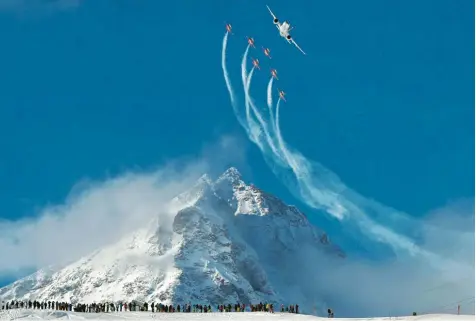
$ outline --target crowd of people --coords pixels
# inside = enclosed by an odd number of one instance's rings
[[[196,313],[219,312],[264,312],[275,313],[274,305],[270,303],[247,304],[224,304],[213,307],[211,305],[193,304],[190,303],[186,304],[169,305],[152,302],[150,305],[146,302],[140,303],[136,301],[126,302],[119,302],[115,303],[109,302],[84,304],[86,303],[78,303],[74,304],[65,302],[51,301],[14,301],[2,301],[1,308],[3,310],[28,308],[26,309],[50,310],[69,311],[89,313],[110,312],[145,311],[149,311],[153,313],[161,312],[172,313],[170,312]],[[286,306],[281,305],[281,312],[299,313],[299,304]]]

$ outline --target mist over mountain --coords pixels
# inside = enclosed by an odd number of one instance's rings
[[[278,304],[299,304],[302,310],[311,313],[315,308],[323,311],[326,306],[324,291],[315,279],[316,267],[311,265],[318,258],[324,258],[330,262],[344,261],[345,254],[338,246],[330,242],[325,232],[310,224],[306,216],[295,207],[284,204],[280,199],[244,182],[237,168],[230,168],[214,181],[205,174],[186,191],[173,198],[164,209],[157,209],[157,216],[151,221],[145,221],[143,227],[123,237],[120,241],[98,249],[70,264],[45,268],[0,290],[0,297],[4,300],[18,299],[41,300],[54,300],[72,302],[127,301],[132,300],[181,304],[189,302],[206,302],[212,304],[221,304],[231,302],[251,303],[260,301]]]

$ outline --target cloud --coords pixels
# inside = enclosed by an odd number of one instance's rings
[[[343,262],[336,263],[322,257],[314,257],[315,264],[308,261],[308,266],[313,266],[314,284],[322,290],[329,306],[334,309],[336,317],[392,316],[409,314],[415,311],[419,314],[428,313],[456,313],[458,304],[461,304],[461,314],[475,314],[474,295],[475,291],[474,200],[459,200],[432,212],[422,221],[423,231],[420,236],[422,249],[445,258],[441,266],[435,267],[424,257],[411,257],[384,262],[368,262],[351,256]],[[319,273],[314,272],[318,269]]]
[[[0,275],[10,275],[23,272],[27,269],[34,269],[51,265],[62,264],[74,260],[118,239],[163,214],[169,200],[191,186],[204,173],[223,171],[230,165],[239,166],[244,159],[244,149],[240,147],[240,141],[230,136],[220,137],[218,142],[204,146],[199,156],[182,158],[171,161],[154,170],[131,171],[102,182],[87,180],[83,180],[74,186],[64,203],[44,208],[37,217],[23,219],[16,221],[0,221],[0,246],[2,259],[0,261]]]

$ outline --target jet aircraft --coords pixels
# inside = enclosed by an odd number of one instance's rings
[[[268,48],[266,48],[262,47],[264,53],[267,57],[271,59],[270,53],[270,49]]]
[[[278,89],[280,99],[284,100],[286,102],[285,96],[285,92],[282,90]]]
[[[294,40],[290,34],[290,32],[293,28],[288,21],[283,21],[282,24],[267,5],[267,7],[268,9],[273,18],[273,22],[278,30],[281,37],[285,38],[290,45],[291,43],[295,45],[297,49],[299,49],[305,56],[306,54],[298,45]]]
[[[259,61],[258,59],[252,58],[252,60],[254,67],[260,70]]]

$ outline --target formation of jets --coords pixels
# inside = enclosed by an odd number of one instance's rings
[[[288,21],[279,22],[280,21],[267,5],[265,5],[273,18],[273,23],[279,31],[279,35],[285,39],[289,44],[292,44],[305,55],[306,54],[293,39],[290,32],[293,28]],[[248,36],[244,38],[246,38],[249,46],[256,48],[254,39]],[[254,67],[260,70],[259,61],[257,58],[252,58],[252,62]],[[271,59],[270,50],[269,48],[262,47],[264,55]],[[278,89],[280,99],[286,102],[285,95],[285,91]],[[278,70],[271,68],[271,75],[274,79],[278,80],[277,71]],[[226,26],[227,33],[232,34],[232,28],[231,24],[227,23]]]

